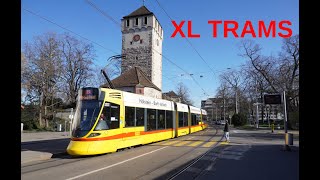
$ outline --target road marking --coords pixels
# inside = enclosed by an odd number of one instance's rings
[[[66,179],[67,180],[71,180],[79,178],[90,174],[95,173],[99,171],[100,171],[111,168],[112,167],[119,165],[132,160],[139,158],[144,156],[155,152],[166,148],[169,146],[165,147],[163,147],[152,151],[138,156],[122,161],[112,165],[110,165],[106,167],[101,168],[96,170],[91,171],[84,174],[83,174],[73,177]]]
[[[204,142],[202,141],[195,141],[197,142],[193,142],[193,143],[188,145],[188,146],[192,146],[193,147],[198,145]]]
[[[172,145],[172,144],[180,142],[181,141],[169,141],[171,142],[167,142],[161,145]]]
[[[183,141],[179,143],[174,145],[175,146],[181,146],[186,144],[190,142],[188,141]]]
[[[204,147],[210,147],[217,143],[218,142],[208,142],[203,145],[201,146]]]

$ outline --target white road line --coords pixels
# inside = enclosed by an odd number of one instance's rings
[[[66,179],[67,180],[71,180],[79,178],[90,174],[95,173],[99,171],[103,170],[119,165],[124,163],[138,158],[144,156],[155,152],[166,148],[170,146],[165,146],[167,147],[163,147],[152,151],[138,156],[122,161],[112,165],[110,165],[106,167],[91,171],[84,174],[83,174],[73,177]]]

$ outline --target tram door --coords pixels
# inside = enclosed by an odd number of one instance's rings
[[[188,122],[187,120],[188,126],[188,130],[189,130],[188,134],[192,133],[191,132],[191,119],[190,106],[188,106]]]
[[[178,137],[178,118],[179,120],[178,116],[177,105],[174,101],[174,119],[173,117],[174,124],[174,128],[173,126],[174,129],[174,133],[175,131],[174,136],[174,137]]]

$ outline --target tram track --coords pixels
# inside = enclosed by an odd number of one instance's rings
[[[207,155],[212,152],[214,148],[221,144],[223,138],[223,134],[221,138],[219,141],[220,142],[216,144],[203,154],[189,163],[183,168],[181,169],[177,172],[173,174],[168,178],[165,180],[172,180],[179,176],[181,174],[186,171],[195,164]],[[206,170],[207,169],[202,169],[194,178],[194,179],[198,179]],[[210,159],[212,163],[211,166],[214,164],[216,159],[220,157],[220,155],[217,156]],[[254,141],[255,138],[253,136],[244,134],[244,135],[252,141]],[[234,143],[237,144],[243,144],[241,143]],[[226,149],[230,148],[231,147],[227,147]],[[246,142],[245,144],[247,144]]]
[[[140,179],[144,176],[148,175],[157,170],[164,167],[169,164],[182,158],[186,155],[187,155],[198,149],[203,144],[207,142],[209,142],[214,138],[215,138],[219,131],[217,127],[215,125],[215,133],[213,134],[211,138],[207,139],[204,143],[199,144],[188,151],[169,161],[164,164],[161,165],[156,167],[151,170],[148,171],[142,175],[135,178],[133,179]],[[214,145],[214,146],[209,149],[203,154],[198,157],[182,169],[180,169],[180,170],[169,177],[168,180],[171,179],[172,179],[177,176],[181,173],[186,170],[199,160],[208,153],[214,148],[220,144],[219,142]],[[208,131],[210,129],[208,128],[207,127],[206,131],[201,134],[201,135]],[[222,136],[219,141],[221,141],[223,137],[224,136]],[[189,140],[186,138],[184,139],[181,140]]]

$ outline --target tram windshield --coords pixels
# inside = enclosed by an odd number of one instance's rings
[[[98,89],[93,89],[97,91],[90,94],[90,96],[94,98],[87,98],[83,94],[79,99],[73,121],[72,130],[73,128],[73,134],[72,132],[73,137],[82,137],[86,135],[92,128],[93,127],[101,109],[103,102],[103,96],[102,98],[98,98]],[[82,91],[87,91],[88,94],[88,89],[82,89]],[[85,93],[83,93],[81,91],[80,95]]]

